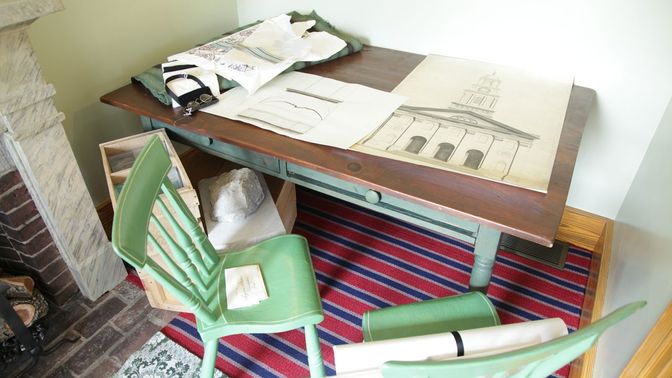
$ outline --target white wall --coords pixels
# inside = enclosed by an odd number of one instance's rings
[[[112,1],[64,0],[65,10],[41,18],[30,27],[29,34],[45,77],[56,89],[55,106],[67,116],[63,125],[92,199],[96,205],[109,198],[103,172],[98,144],[142,131],[138,117],[130,113],[101,103],[100,96],[129,83],[131,77],[164,60],[168,55],[184,50],[218,35],[237,26],[236,0],[203,0],[188,3],[178,0],[122,0]]]
[[[360,38],[368,44],[424,54],[431,53],[467,58],[517,66],[545,67],[566,69],[574,72],[576,84],[593,88],[598,94],[596,105],[591,114],[580,150],[568,201],[569,205],[611,218],[615,217],[672,93],[672,2],[665,0],[651,0],[644,2],[621,0],[570,0],[560,1],[514,0],[501,1],[489,0],[429,0],[412,2],[400,0],[375,1],[371,0],[284,0],[271,2],[260,0],[237,0],[240,25],[292,10],[308,11],[313,9],[337,27]]]
[[[669,196],[672,192],[672,170],[669,165],[672,160],[672,101],[670,101],[665,114],[628,192],[616,219],[609,276],[605,299],[604,314],[608,313],[618,307],[633,301],[645,299],[649,304],[632,319],[605,334],[599,342],[598,353],[595,368],[595,377],[612,377],[620,373],[664,310],[672,300],[672,203]]]

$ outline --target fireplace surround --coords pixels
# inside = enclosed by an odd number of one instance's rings
[[[123,280],[126,274],[123,264],[114,253],[101,225],[61,123],[65,116],[53,106],[54,87],[45,81],[26,31],[31,23],[40,17],[64,9],[60,0],[0,0],[0,268],[6,273],[32,275],[48,296],[57,302],[62,302],[79,290],[88,298],[94,300]]]

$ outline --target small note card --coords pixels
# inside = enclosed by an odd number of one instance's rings
[[[267,299],[268,297],[259,265],[248,265],[224,269],[226,289],[227,309],[233,309],[240,308],[258,304],[262,300]]]

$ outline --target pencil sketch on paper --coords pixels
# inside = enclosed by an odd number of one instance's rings
[[[548,80],[513,69],[489,64],[429,55],[393,92],[409,96],[410,100],[396,111],[376,130],[353,147],[355,150],[457,172],[543,192],[547,189],[572,84],[572,80],[564,76],[557,80]]]
[[[385,121],[391,113],[406,101],[407,97],[378,90],[363,86],[299,72],[290,72],[281,75],[271,81],[252,94],[239,87],[231,89],[219,97],[219,102],[201,110],[204,112],[241,121],[278,134],[303,141],[347,149],[368,135]]]
[[[239,113],[242,118],[260,121],[276,127],[298,133],[304,133],[312,129],[326,119],[340,101],[308,92],[290,88],[286,88],[285,91],[275,96],[269,97]]]

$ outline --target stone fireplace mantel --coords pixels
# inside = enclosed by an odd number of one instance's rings
[[[64,9],[60,0],[0,0],[0,181],[8,192],[0,195],[0,235],[6,241],[0,248],[9,250],[14,247],[17,251],[5,258],[11,270],[20,264],[38,261],[53,266],[61,258],[79,288],[86,297],[94,300],[118,284],[126,275],[123,263],[113,252],[100,223],[61,123],[65,116],[53,106],[54,87],[45,81],[28,37],[27,28],[37,18]],[[37,233],[40,225],[46,228],[58,253],[53,257],[36,258],[35,254],[42,256],[42,251],[30,251],[33,234]],[[21,196],[22,190],[29,194],[34,206]],[[33,267],[27,270],[41,273],[49,268]],[[5,180],[3,174],[12,175],[13,170],[19,173]],[[55,31],[54,44],[59,40]],[[27,217],[24,222],[19,215]],[[13,205],[10,201],[22,202]],[[18,240],[25,235],[26,240]],[[41,279],[45,284],[49,279]]]

